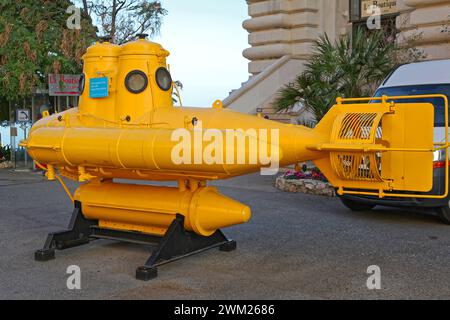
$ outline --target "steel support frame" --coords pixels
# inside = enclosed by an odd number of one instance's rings
[[[35,261],[44,262],[55,259],[55,251],[68,249],[89,244],[91,241],[105,239],[140,244],[149,245],[155,247],[150,257],[145,264],[136,270],[136,279],[144,281],[148,281],[157,278],[159,267],[218,247],[222,252],[230,252],[236,250],[237,246],[235,241],[227,239],[225,235],[219,230],[210,237],[203,237],[191,232],[186,231],[184,227],[184,216],[178,214],[166,233],[163,237],[136,232],[123,231],[100,228],[97,221],[89,220],[85,218],[82,212],[82,206],[80,202],[76,201],[74,211],[68,229],[64,231],[49,234],[43,248],[35,252]]]

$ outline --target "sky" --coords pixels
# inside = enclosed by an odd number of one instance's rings
[[[242,51],[248,47],[248,33],[243,29],[242,24],[247,17],[247,5],[245,0],[161,0],[162,4],[169,12],[165,19],[159,36],[152,40],[160,43],[172,53],[168,60],[173,78],[182,82],[184,86],[182,93],[183,104],[187,106],[208,107],[216,100],[226,98],[231,90],[240,88],[241,83],[248,80],[248,61],[242,55]]]

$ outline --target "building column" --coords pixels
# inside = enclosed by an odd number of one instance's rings
[[[399,43],[412,47],[416,47],[424,52],[427,60],[450,58],[450,1],[446,0],[398,0],[401,13],[397,20],[397,27],[400,31],[398,39]]]
[[[249,65],[249,72],[254,75],[261,73],[266,68],[284,56],[290,56],[298,58],[307,58],[311,51],[311,45],[317,38],[319,34],[320,24],[319,10],[322,0],[247,0],[250,18],[243,23],[244,28],[249,32],[249,44],[252,46],[244,51],[244,56],[251,61]]]

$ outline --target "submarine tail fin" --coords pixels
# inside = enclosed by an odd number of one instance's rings
[[[425,197],[421,195],[412,195],[418,192],[423,193],[430,192],[433,186],[433,152],[436,151],[434,139],[434,106],[428,103],[393,103],[399,99],[385,97],[380,103],[354,103],[356,99],[340,99],[314,130],[319,134],[331,137],[329,143],[324,143],[314,146],[315,150],[323,152],[324,157],[314,161],[329,180],[331,184],[337,188],[340,195],[351,194],[373,195],[382,198],[386,196],[405,197],[405,192],[410,193],[408,197]],[[447,189],[445,195],[425,196],[440,198],[448,195]]]

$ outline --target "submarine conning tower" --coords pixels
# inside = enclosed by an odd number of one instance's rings
[[[113,44],[107,41],[101,41],[88,48],[87,53],[83,56],[84,66],[82,80],[80,87],[82,93],[80,97],[79,112],[86,117],[104,121],[113,125],[124,124],[149,123],[151,118],[152,111],[156,109],[173,107],[172,92],[172,79],[168,68],[166,58],[171,54],[159,44],[146,40],[146,35],[139,35],[137,40],[121,45]],[[107,91],[103,90],[107,85]],[[102,89],[106,94],[102,94]]]

